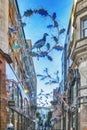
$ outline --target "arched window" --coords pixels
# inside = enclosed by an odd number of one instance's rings
[[[19,98],[19,106],[21,110],[23,107],[23,100],[21,92],[20,91]]]
[[[14,89],[14,94],[15,106],[18,107],[19,105],[19,93],[20,91],[18,87],[16,86],[14,86],[15,90]]]
[[[29,113],[29,108],[28,101],[25,97],[24,102],[24,113],[28,115]]]
[[[6,83],[6,91],[8,100],[15,100],[15,87],[13,82],[6,81],[9,83]]]

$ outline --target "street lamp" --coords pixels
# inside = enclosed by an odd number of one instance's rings
[[[29,80],[29,78],[24,79],[26,80],[22,80],[18,82],[13,79],[6,79],[7,84],[9,84],[11,82],[15,84],[16,85],[20,84],[24,82],[28,82]],[[24,93],[28,93],[30,91],[28,89],[24,88],[23,92],[24,90]]]

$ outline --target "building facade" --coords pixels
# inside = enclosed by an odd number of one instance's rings
[[[23,24],[17,2],[16,0],[1,0],[0,3],[0,23],[1,27],[0,32],[0,43],[1,41],[0,48],[0,129],[2,130],[6,130],[4,129],[13,127],[16,130],[34,130],[35,128],[35,123],[32,121],[35,119],[35,115],[36,111],[35,106],[32,110],[32,104],[30,103],[36,104],[36,96],[37,88],[36,84],[37,84],[36,78],[33,61],[32,59],[33,58],[28,55],[28,52],[31,46],[31,44],[30,40],[26,40],[23,28]],[[31,121],[34,124],[32,125],[31,126]]]
[[[61,97],[63,97],[62,107],[61,121],[61,127],[59,128],[60,125],[58,125],[57,120],[53,128],[57,126],[56,130],[57,129],[66,130],[87,130],[87,1],[85,0],[74,0],[70,17],[67,33],[65,42],[65,46],[64,51],[62,57],[62,83],[60,87],[63,89]],[[58,100],[57,98],[57,106],[58,104],[59,98]],[[58,106],[57,111],[59,107],[60,106]],[[56,93],[59,94],[59,92]],[[65,97],[64,95],[65,92]]]
[[[87,24],[87,9],[86,11],[87,5],[87,1],[85,0],[77,0],[77,1],[74,14],[74,20],[73,24],[75,29],[74,32],[74,50],[72,54],[72,58],[74,62],[74,63],[78,69],[80,76],[80,83],[78,87],[77,92],[78,100],[77,100],[79,104],[78,109],[78,129],[81,130],[86,130],[87,128],[87,103],[86,105],[87,99],[87,83],[86,81],[87,77],[86,72],[87,74],[87,48],[86,50],[87,46],[87,34],[86,30]]]
[[[53,101],[51,102],[52,104],[52,110],[53,108],[52,112],[52,116],[51,120],[52,128],[50,129],[55,130],[61,130],[62,126],[63,126],[62,121],[63,123],[63,118],[62,114],[63,116],[62,109],[62,97],[61,99],[62,95],[62,91],[63,92],[61,88],[63,87],[59,87],[53,90]]]
[[[65,82],[66,86],[66,91],[68,102],[68,109],[65,113],[66,117],[65,115],[65,127],[62,128],[65,130],[72,130],[70,129],[77,130],[86,130],[87,128],[87,107],[87,86],[86,88],[87,84],[86,80],[87,78],[86,74],[87,68],[86,70],[87,66],[87,42],[86,44],[87,36],[86,30],[87,24],[87,12],[86,7],[87,9],[87,4],[86,0],[75,0],[73,5],[70,20],[68,28],[67,35],[68,36],[66,36],[68,40],[67,41],[67,69],[67,74]]]

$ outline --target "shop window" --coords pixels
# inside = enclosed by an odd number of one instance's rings
[[[19,95],[19,106],[21,110],[23,106],[23,99],[21,93]]]
[[[87,18],[83,19],[81,21],[81,37],[83,38],[87,37]]]
[[[16,106],[18,107],[19,105],[19,88],[17,87],[15,87],[15,94],[14,94]]]
[[[12,100],[14,100],[15,93],[13,92],[15,92],[14,89],[15,86],[13,82],[12,85]]]
[[[29,107],[28,109],[28,103],[27,99],[24,99],[24,113],[28,115],[29,114],[28,111]]]
[[[19,129],[18,128],[19,121],[18,118],[18,113],[14,112],[14,124],[15,130]]]

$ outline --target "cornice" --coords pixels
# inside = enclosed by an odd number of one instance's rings
[[[6,60],[9,64],[12,63],[12,59],[11,58],[8,54],[4,53],[0,48],[0,53]]]
[[[77,10],[78,7],[80,3],[82,3],[84,0],[79,0],[76,4],[76,5],[74,13],[74,17],[73,26],[75,26],[75,22],[77,17],[78,16],[83,13],[87,11],[87,5],[81,9]],[[83,4],[81,4],[81,5],[82,5]]]

